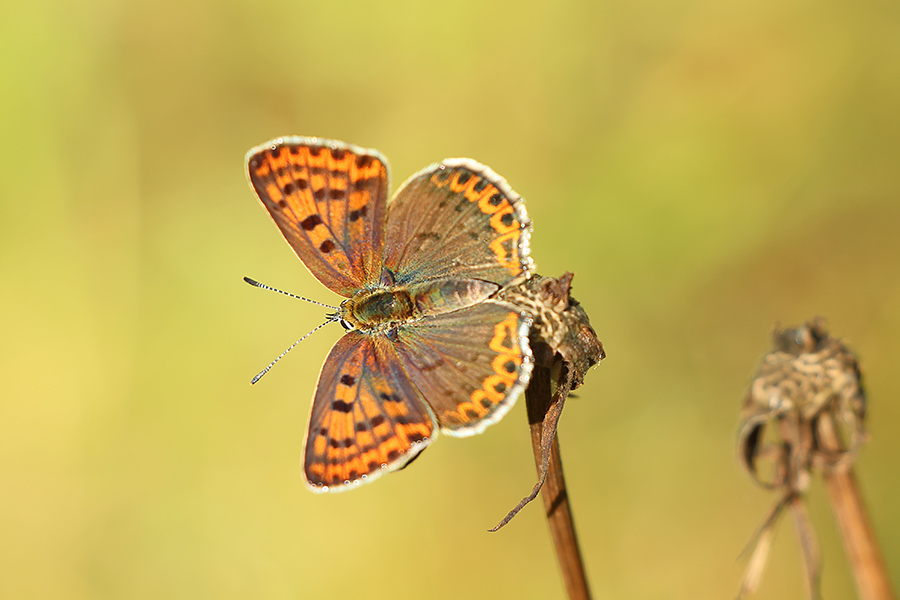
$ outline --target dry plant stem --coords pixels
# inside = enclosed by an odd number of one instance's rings
[[[549,466],[546,479],[541,492],[551,533],[568,595],[569,600],[590,600],[591,596],[580,551],[567,495],[559,449],[558,436],[555,436],[552,446]],[[526,403],[535,459],[540,474],[542,450],[541,441],[543,419],[551,403],[551,377],[549,368],[535,365],[530,384],[526,391]]]
[[[845,550],[852,567],[861,600],[891,600],[895,598],[882,555],[869,520],[856,480],[852,467],[848,464],[825,470],[824,477],[827,489],[844,544]],[[821,414],[818,432],[823,449],[838,453],[842,447],[831,414]]]

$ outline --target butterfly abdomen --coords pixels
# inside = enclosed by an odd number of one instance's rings
[[[409,290],[418,311],[424,316],[440,314],[457,310],[471,306],[484,301],[499,291],[500,286],[492,282],[476,279],[448,279],[428,282],[410,286]]]

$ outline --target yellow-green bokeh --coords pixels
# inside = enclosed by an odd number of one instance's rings
[[[304,490],[298,459],[318,367],[341,329],[332,327],[308,339],[253,389],[248,379],[288,344],[321,321],[323,311],[245,286],[244,275],[327,302],[336,301],[297,261],[247,187],[242,163],[245,150],[279,134],[319,135],[378,149],[391,160],[395,186],[424,165],[449,156],[470,156],[496,169],[524,197],[534,224],[533,255],[543,275],[575,271],[575,291],[610,354],[562,415],[561,441],[573,505],[595,597],[623,599],[717,599],[734,596],[744,566],[736,557],[775,499],[753,485],[732,457],[740,401],[775,321],[790,325],[820,314],[861,356],[871,404],[871,439],[859,459],[859,476],[893,577],[900,580],[900,513],[897,509],[900,402],[900,11],[894,3],[748,2],[392,2],[49,0],[9,3],[0,10],[0,267],[0,597],[41,599],[354,598],[562,598],[563,592],[540,507],[533,504],[499,534],[485,532],[532,487],[534,475],[523,406],[481,436],[463,440],[442,438],[408,469],[351,493],[318,497]],[[814,484],[809,501],[823,556],[825,597],[852,598],[853,582],[821,484]],[[804,593],[793,523],[782,522],[759,598],[794,599]]]

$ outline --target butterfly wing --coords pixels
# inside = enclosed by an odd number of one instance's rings
[[[528,340],[532,319],[512,306],[488,301],[459,310],[421,319],[412,326],[398,328],[395,347],[404,360],[403,365],[415,385],[429,404],[443,432],[454,436],[467,436],[479,433],[502,417],[512,406],[529,381],[533,365],[533,359]]]
[[[389,204],[386,230],[385,265],[394,275],[397,283],[456,278],[476,278],[503,285],[519,275],[529,275],[534,268],[528,255],[531,226],[522,200],[508,185],[506,181],[487,167],[469,159],[447,159],[414,175],[403,184]]]
[[[315,491],[341,491],[351,486],[373,480],[385,472],[401,468],[426,447],[437,433],[432,416],[418,391],[410,380],[392,343],[383,334],[366,334],[355,330],[347,333],[333,347],[321,371],[314,398],[305,445],[304,467],[309,487]]]
[[[344,296],[349,296],[364,283],[380,276],[382,267],[383,236],[388,184],[388,172],[385,159],[377,152],[334,141],[315,138],[290,137],[274,140],[250,150],[246,158],[247,172],[250,184],[291,247],[314,276],[328,288]]]

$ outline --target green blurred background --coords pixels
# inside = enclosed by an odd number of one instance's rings
[[[870,441],[859,459],[858,473],[894,580],[900,580],[899,437],[900,267],[900,10],[895,3],[749,2],[388,2],[47,0],[4,4],[0,11],[0,169],[2,290],[0,294],[0,595],[4,598],[562,598],[563,590],[540,506],[532,505],[499,534],[485,532],[531,488],[535,478],[523,405],[476,439],[441,438],[411,468],[350,493],[320,496],[305,491],[298,463],[309,404],[320,363],[341,331],[336,325],[313,336],[252,389],[248,379],[295,339],[322,321],[322,310],[248,287],[243,275],[327,302],[338,300],[305,272],[249,189],[242,169],[246,149],[282,134],[318,135],[379,149],[391,160],[394,187],[417,169],[447,156],[470,156],[495,168],[525,199],[534,224],[533,255],[542,274],[576,273],[575,290],[610,354],[562,415],[561,441],[577,524],[596,598],[720,599],[734,596],[745,564],[736,557],[776,498],[754,485],[733,459],[740,401],[776,321],[792,325],[821,314],[860,354],[871,401]],[[825,598],[853,598],[853,582],[822,487],[817,480],[808,498],[823,554]],[[804,590],[793,522],[782,521],[759,598],[796,599]]]

